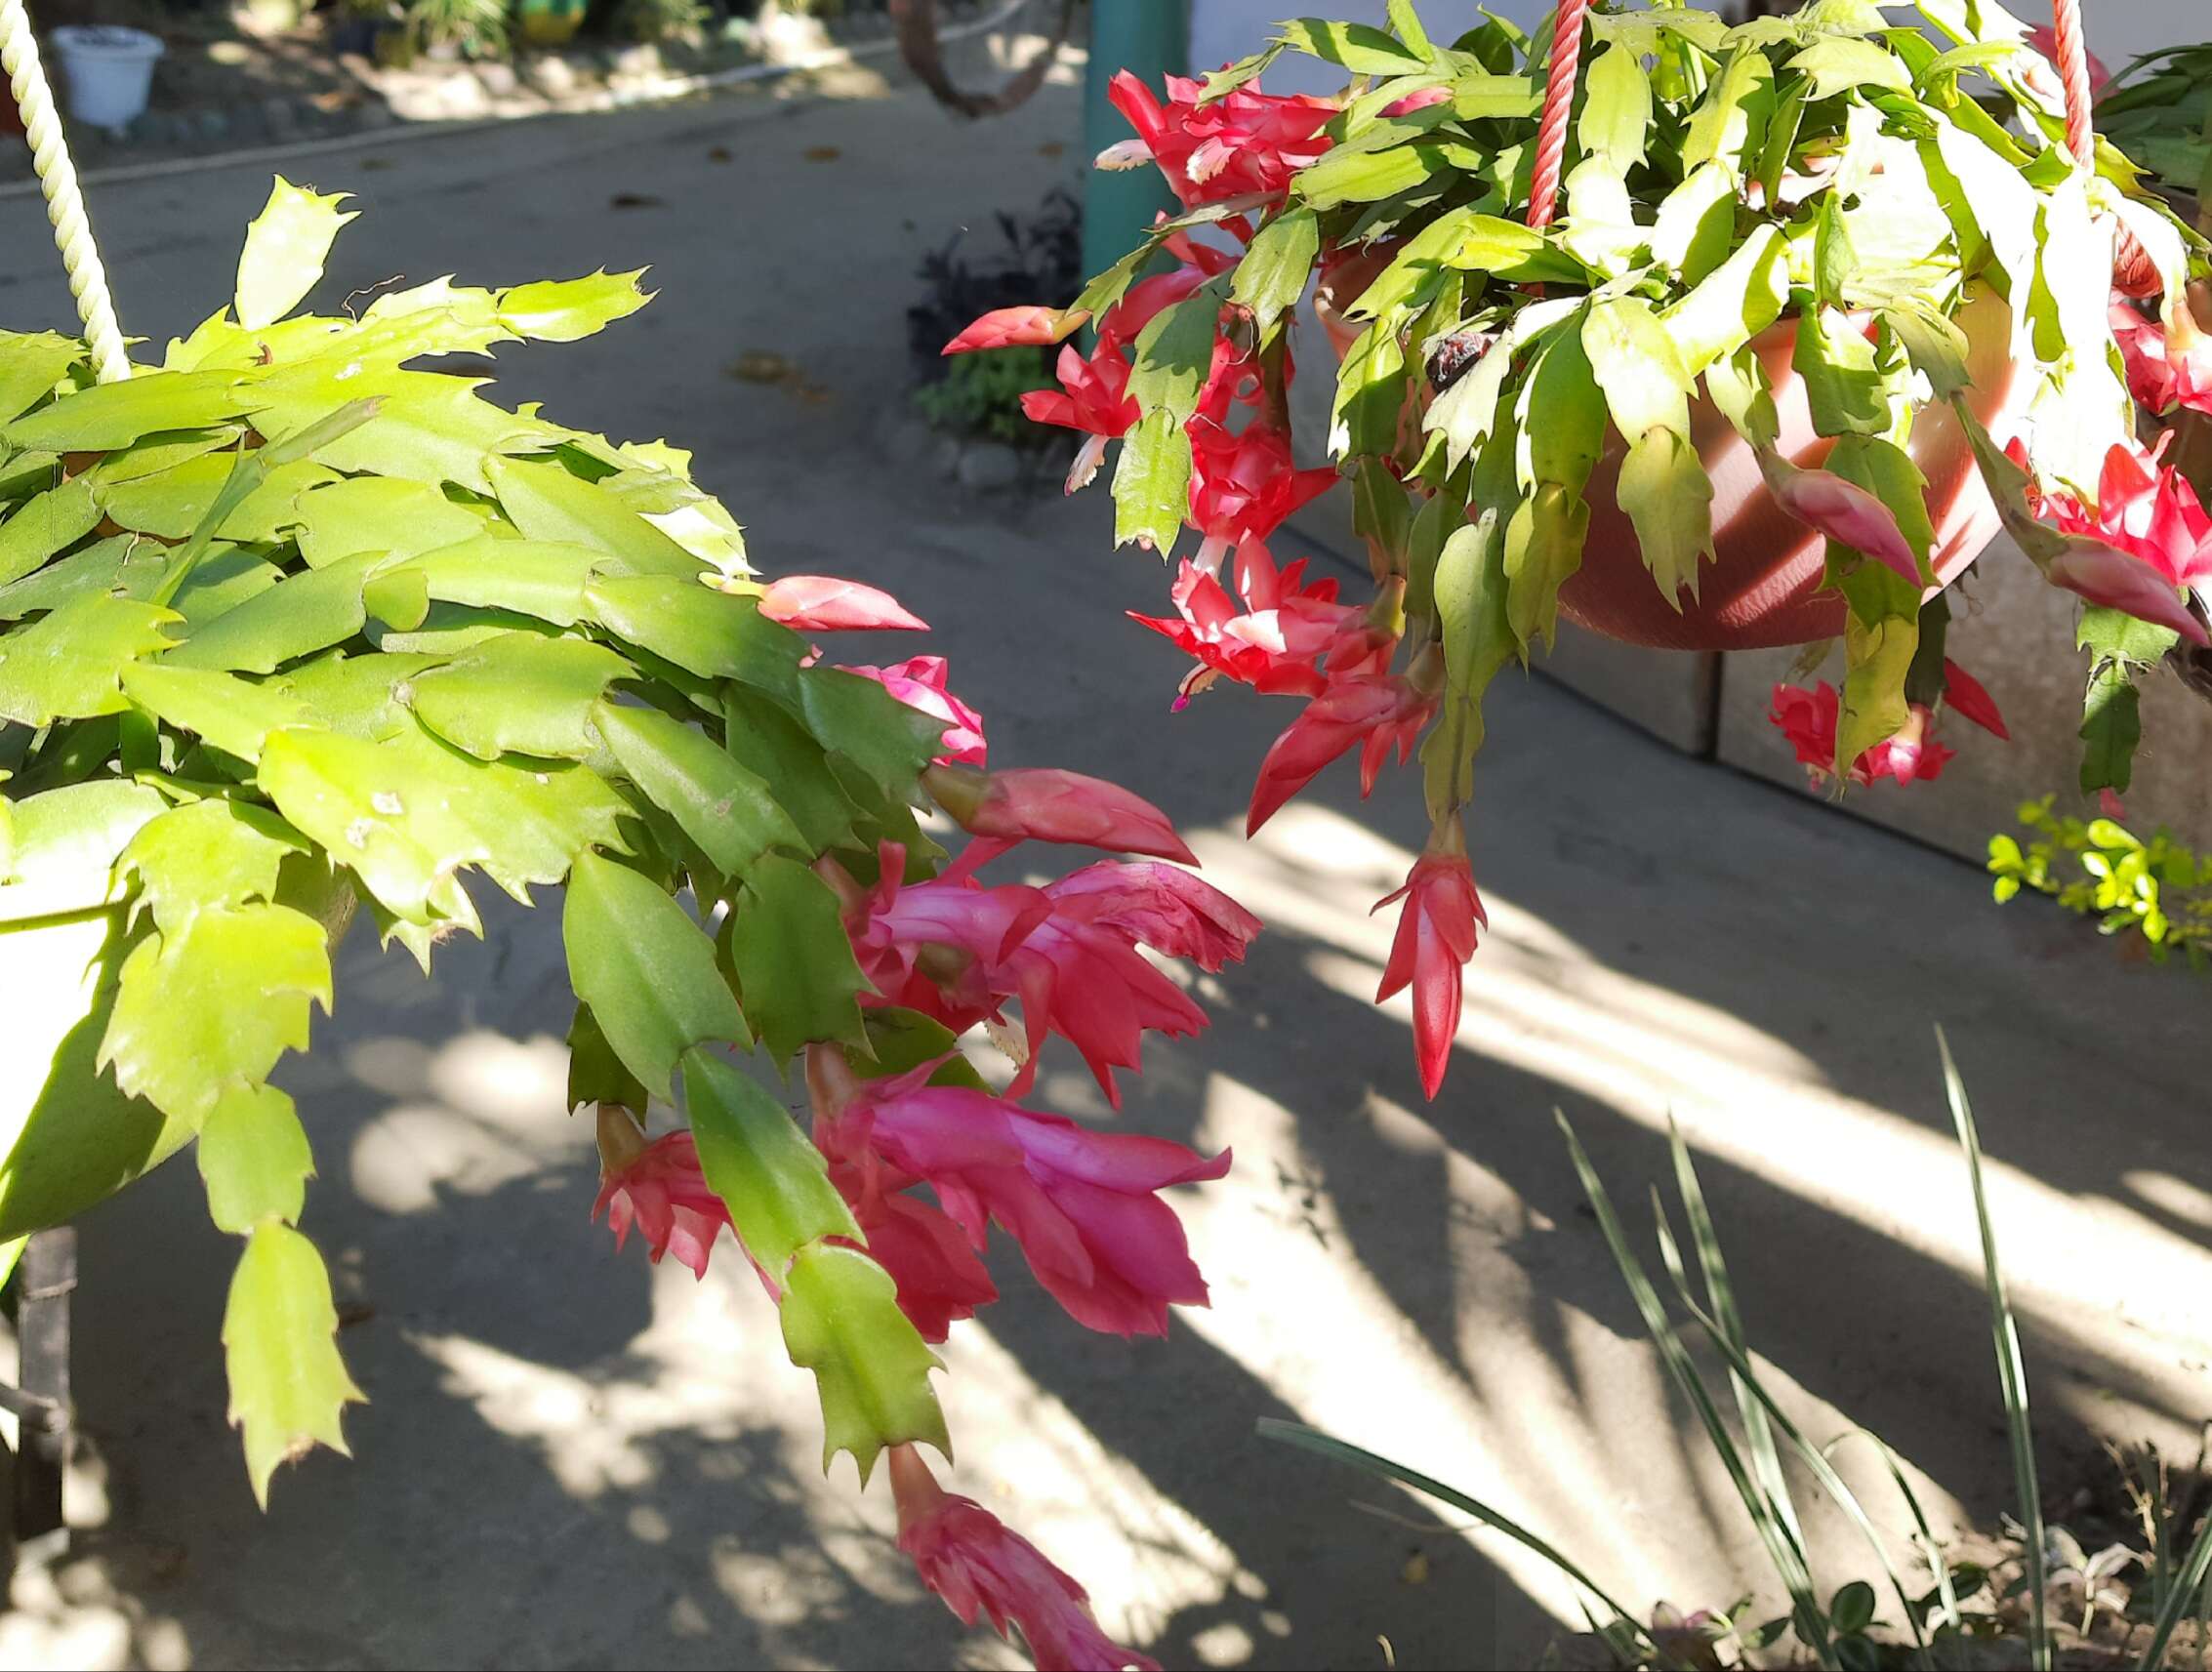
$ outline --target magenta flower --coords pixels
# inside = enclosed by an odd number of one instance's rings
[[[1135,76],[1125,69],[1110,82],[1108,99],[1130,124],[1143,150],[1160,168],[1171,188],[1186,208],[1253,194],[1279,200],[1287,194],[1291,177],[1326,154],[1330,143],[1321,130],[1337,111],[1335,102],[1312,97],[1268,97],[1253,81],[1223,98],[1202,103],[1203,80],[1167,76],[1167,102],[1164,103]]]
[[[1364,673],[1333,678],[1271,747],[1262,762],[1248,812],[1249,836],[1333,760],[1357,745],[1361,750],[1362,798],[1371,794],[1383,763],[1394,748],[1402,764],[1409,758],[1419,733],[1436,712],[1438,698],[1405,677]]]
[[[1431,850],[1418,857],[1403,887],[1376,904],[1375,911],[1403,899],[1400,921],[1376,997],[1378,1004],[1412,986],[1416,1059],[1425,1095],[1433,1101],[1445,1078],[1462,1008],[1462,970],[1477,949],[1479,928],[1487,928],[1488,920],[1463,851]]]
[[[1134,620],[1170,639],[1200,664],[1183,682],[1174,706],[1178,709],[1214,677],[1225,677],[1262,693],[1317,695],[1327,686],[1320,660],[1327,654],[1334,670],[1338,647],[1357,639],[1363,612],[1337,601],[1338,586],[1333,578],[1303,585],[1304,559],[1279,573],[1265,547],[1255,540],[1240,548],[1235,571],[1245,602],[1241,610],[1217,577],[1184,561],[1170,594],[1181,619],[1151,618],[1130,611]],[[1350,649],[1356,656],[1365,644]]]
[[[619,1251],[634,1224],[643,1234],[654,1265],[669,1251],[703,1280],[717,1230],[731,1223],[723,1201],[706,1185],[691,1133],[679,1130],[648,1142],[633,1116],[617,1104],[601,1103],[598,1112],[598,1137],[602,1160],[602,1184],[593,1209],[594,1220],[605,1215]]]
[[[1841,699],[1835,687],[1823,679],[1811,690],[1785,684],[1776,685],[1768,720],[1783,733],[1815,787],[1832,777]],[[1924,705],[1912,704],[1910,720],[1899,733],[1862,753],[1849,772],[1850,782],[1866,788],[1885,776],[1901,784],[1935,780],[1956,753],[1933,738],[1934,714]]]
[[[1039,1281],[1078,1322],[1094,1330],[1126,1336],[1166,1334],[1168,1305],[1205,1305],[1208,1289],[1190,1257],[1180,1221],[1156,1193],[1174,1185],[1220,1178],[1232,1163],[1228,1151],[1209,1160],[1172,1141],[1138,1134],[1095,1131],[1060,1116],[1028,1111],[980,1089],[924,1083],[939,1065],[933,1061],[899,1076],[860,1083],[840,1110],[817,1113],[816,1139],[835,1165],[852,1169],[887,1192],[924,1181],[978,1252],[984,1249],[992,1223],[1015,1239]]]
[[[1010,347],[1046,346],[1060,342],[1082,326],[1089,315],[1081,309],[1061,309],[1036,306],[1019,306],[988,311],[958,334],[941,352],[946,355]]]
[[[928,625],[909,612],[885,591],[852,581],[823,576],[787,576],[770,583],[759,595],[760,614],[801,632],[879,630],[926,631]]]
[[[969,1497],[944,1492],[913,1447],[900,1445],[889,1449],[889,1471],[898,1509],[898,1548],[914,1561],[919,1577],[967,1626],[986,1614],[1003,1638],[1009,1620],[1021,1631],[1039,1672],[1159,1672],[1159,1663],[1112,1643],[1091,1616],[1084,1588]]]
[[[982,767],[988,756],[982,715],[947,688],[947,662],[939,656],[919,656],[887,668],[863,665],[844,667],[842,671],[877,681],[905,705],[945,723],[936,761]]]
[[[1266,542],[1284,520],[1334,485],[1338,478],[1332,468],[1293,469],[1290,433],[1285,429],[1256,418],[1234,435],[1216,419],[1202,414],[1187,426],[1194,453],[1190,491],[1190,522],[1204,538],[1195,561],[1199,570],[1216,574],[1226,551],[1247,542]]]
[[[989,838],[989,843],[971,844],[970,854],[984,848],[983,856],[963,863],[970,871],[998,852],[1025,839],[1077,844],[1195,864],[1196,859],[1158,807],[1110,782],[1070,771],[1045,768],[1016,768],[986,774],[937,766],[924,774],[924,785],[945,811],[972,836]]]

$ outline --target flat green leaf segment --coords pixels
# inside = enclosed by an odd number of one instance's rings
[[[0,336],[0,915],[10,973],[66,971],[0,1072],[0,1129],[26,1128],[0,1171],[0,1215],[11,1232],[64,1216],[195,1137],[211,1218],[243,1246],[224,1329],[237,1420],[257,1494],[280,1461],[340,1439],[343,1405],[359,1397],[338,1357],[328,1277],[303,1231],[313,1121],[268,1080],[333,1003],[331,949],[359,908],[427,965],[440,937],[479,926],[471,889],[486,880],[519,900],[565,884],[561,927],[578,1003],[571,1082],[582,1100],[685,1099],[709,1174],[757,1258],[790,1276],[786,1327],[822,1386],[834,1444],[871,1461],[882,1444],[943,1435],[922,1348],[865,1253],[857,1225],[790,1115],[726,1059],[761,1037],[783,1060],[816,1039],[862,1044],[859,973],[818,858],[872,862],[880,841],[922,842],[907,800],[938,732],[870,680],[804,663],[806,642],[760,613],[737,523],[665,442],[621,443],[488,398],[481,358],[505,342],[575,342],[643,306],[637,274],[602,272],[490,291],[442,280],[379,296],[357,315],[298,315],[351,216],[338,198],[279,180],[248,233],[231,303],[125,383],[93,386],[83,346],[60,336]],[[34,944],[16,928],[69,915],[65,933]],[[1162,377],[1188,382],[1168,343]]]
[[[2110,316],[2114,228],[2125,228],[2159,274],[2169,342],[2198,335],[2179,298],[2209,272],[2206,246],[2109,143],[2091,172],[2073,165],[2044,61],[2004,8],[1961,0],[1920,0],[1909,22],[1858,0],[1827,0],[1732,24],[1719,7],[1623,3],[1591,9],[1548,224],[1530,200],[1552,20],[1528,33],[1497,19],[1394,0],[1384,28],[1301,19],[1282,24],[1265,50],[1204,79],[1201,107],[1245,86],[1287,52],[1316,60],[1346,86],[1318,149],[1281,196],[1201,204],[1092,282],[1083,303],[1115,341],[1114,308],[1163,237],[1210,212],[1248,222],[1241,260],[1149,320],[1128,354],[1128,419],[1112,474],[1117,540],[1170,551],[1181,527],[1214,502],[1206,454],[1194,487],[1191,411],[1217,342],[1260,387],[1254,428],[1284,428],[1274,389],[1290,374],[1288,317],[1310,286],[1339,360],[1327,447],[1353,490],[1379,582],[1406,581],[1410,647],[1438,636],[1454,667],[1490,665],[1490,610],[1463,610],[1468,565],[1454,561],[1452,597],[1430,589],[1450,527],[1404,542],[1376,518],[1376,483],[1495,521],[1504,624],[1520,658],[1554,639],[1562,591],[1649,641],[1725,638],[1774,607],[1741,574],[1763,555],[1734,549],[1759,517],[1737,514],[1752,484],[1733,436],[1802,470],[1825,464],[1881,503],[1923,563],[1963,561],[1957,517],[1932,552],[1930,486],[1914,465],[1955,462],[1954,396],[2023,438],[2034,484],[2094,506],[2110,449],[2135,441],[2135,419]],[[1911,723],[1900,677],[1912,659],[1911,614],[1854,597],[1845,757]],[[2202,50],[2149,72],[2110,108],[2139,142],[2192,159],[2168,183],[2189,191],[2203,183]],[[2085,783],[2124,783],[2137,715],[2124,663],[2094,669],[2084,719]],[[1479,684],[1454,680],[1429,755],[1431,800],[1468,787],[1481,728]],[[1854,529],[1880,552],[1834,548],[1826,580],[1835,591],[1867,559],[1903,568],[1878,517]],[[1613,560],[1628,539],[1665,608],[1698,616],[1679,630],[1631,596]],[[1782,503],[1812,536],[1826,484]],[[1606,541],[1599,575],[1585,568],[1592,540]],[[1725,596],[1703,590],[1723,556]]]
[[[311,1242],[282,1222],[265,1222],[252,1231],[232,1282],[222,1329],[231,1390],[229,1419],[242,1430],[248,1472],[258,1499],[266,1505],[269,1479],[279,1464],[297,1460],[319,1444],[347,1453],[341,1423],[345,1404],[366,1400],[347,1372],[334,1341],[338,1321],[325,1265]]]
[[[941,1365],[897,1306],[895,1285],[887,1273],[865,1254],[836,1244],[816,1244],[799,1250],[787,1271],[781,1311],[784,1339],[793,1363],[815,1372],[824,1414],[826,1470],[839,1451],[850,1451],[864,1486],[882,1448],[892,1444],[927,1442],[949,1457],[951,1441],[927,1374]]]

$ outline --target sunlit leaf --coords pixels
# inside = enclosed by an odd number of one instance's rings
[[[252,1232],[231,1285],[223,1327],[230,1388],[229,1421],[242,1429],[247,1469],[258,1500],[266,1507],[269,1478],[280,1463],[299,1460],[318,1443],[348,1455],[341,1423],[344,1406],[366,1399],[348,1376],[334,1341],[338,1321],[322,1257],[307,1239],[281,1222],[265,1221]]]
[[[894,1281],[870,1256],[851,1248],[817,1242],[799,1250],[785,1273],[781,1316],[785,1345],[793,1364],[815,1372],[825,1428],[824,1471],[840,1451],[851,1451],[863,1485],[884,1446],[923,1442],[950,1455],[950,1439],[928,1374],[941,1365],[897,1306]]]

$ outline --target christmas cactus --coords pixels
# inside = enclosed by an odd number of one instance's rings
[[[1817,0],[1791,15],[1736,24],[1687,6],[1568,3],[1533,38],[1494,16],[1452,37],[1430,31],[1410,0],[1390,0],[1388,28],[1303,19],[1242,62],[1155,91],[1124,73],[1112,96],[1133,130],[1098,166],[1158,166],[1181,204],[1066,309],[1008,308],[977,321],[947,348],[1059,341],[1059,388],[1028,397],[1032,417],[1085,433],[1070,491],[1096,474],[1113,440],[1117,538],[1168,555],[1192,532],[1157,629],[1195,658],[1177,701],[1222,678],[1303,704],[1258,769],[1252,829],[1338,756],[1360,751],[1363,788],[1417,751],[1433,836],[1409,878],[1382,998],[1411,983],[1420,1070],[1433,1096],[1458,1016],[1460,973],[1483,924],[1464,834],[1491,679],[1551,643],[1561,615],[1633,642],[1705,650],[1806,642],[1808,671],[1840,640],[1842,685],[1778,689],[1774,714],[1817,778],[1842,784],[1936,777],[1950,750],[1935,737],[1947,713],[2004,735],[1987,694],[1945,653],[1946,593],[2001,525],[2048,582],[2078,594],[2089,673],[2084,790],[2124,789],[2136,736],[2135,679],[2172,651],[2205,646],[2212,540],[2192,487],[2138,431],[2144,415],[2212,403],[2212,346],[2187,299],[2208,272],[2206,244],[2090,126],[2077,14],[2062,0],[2066,38],[2032,31],[1990,0],[1920,0],[1915,27],[1862,0]],[[1353,601],[1270,551],[1285,517],[1342,478],[1372,561],[1372,591]],[[1292,321],[1309,303],[1339,360],[1326,444],[1333,468],[1303,467],[1291,432]],[[1260,77],[1285,53],[1322,61],[1347,79],[1333,98],[1270,96]]]
[[[669,444],[618,442],[485,399],[480,377],[418,365],[594,334],[646,303],[634,272],[484,291],[442,281],[381,295],[355,317],[297,314],[348,213],[281,180],[248,233],[233,301],[149,366],[98,378],[86,344],[55,335],[0,335],[0,973],[11,1015],[0,1078],[0,1239],[58,1223],[193,1142],[213,1221],[241,1244],[222,1333],[252,1488],[317,1443],[343,1449],[342,1412],[359,1394],[341,1361],[328,1275],[306,1231],[310,1127],[270,1076],[333,1002],[332,951],[358,910],[428,968],[442,939],[478,929],[472,877],[516,897],[560,884],[563,943],[576,1000],[568,1101],[595,1120],[602,1164],[595,1213],[702,1274],[724,1230],[778,1308],[788,1356],[817,1379],[828,1462],[849,1451],[863,1485],[888,1449],[905,1550],[960,1616],[1017,1623],[1045,1665],[1144,1664],[1100,1634],[1076,1584],[986,1511],[938,1488],[915,1447],[951,1448],[931,1346],[998,1295],[979,1255],[996,1224],[1078,1324],[1126,1336],[1164,1334],[1169,1307],[1207,1300],[1165,1188],[1221,1176],[1229,1162],[1155,1137],[1098,1131],[1031,1105],[1040,1055],[1058,1035],[1114,1097],[1147,1032],[1191,1035],[1207,1016],[1139,948],[1213,970],[1243,955],[1258,921],[1184,868],[1192,856],[1157,808],[1111,784],[1053,769],[986,770],[983,720],[948,689],[941,660],[841,666],[816,640],[924,626],[882,591],[840,579],[756,576],[735,523]],[[981,875],[1023,842],[1109,854],[1040,886]],[[996,1091],[957,1048],[977,1028],[1005,1042],[1012,1085]],[[647,1112],[676,1102],[687,1124],[654,1134]],[[777,1095],[775,1073],[805,1093],[807,1124]]]

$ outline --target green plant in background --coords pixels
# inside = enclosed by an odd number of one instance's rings
[[[2008,1594],[1986,1568],[1950,1561],[1894,1451],[1869,1430],[1854,1429],[1823,1446],[1813,1443],[1777,1403],[1754,1365],[1717,1235],[1690,1152],[1678,1129],[1671,1132],[1672,1163],[1697,1281],[1656,1186],[1652,1196],[1657,1245],[1676,1305],[1727,1369],[1726,1395],[1699,1366],[1667,1303],[1632,1247],[1612,1200],[1564,1116],[1558,1121],[1598,1223],[1671,1383],[1697,1417],[1764,1545],[1790,1611],[1758,1626],[1744,1624],[1746,1601],[1726,1611],[1682,1616],[1665,1608],[1647,1625],[1580,1567],[1538,1535],[1473,1497],[1369,1450],[1296,1424],[1265,1418],[1260,1432],[1398,1482],[1470,1516],[1549,1563],[1583,1592],[1595,1629],[1623,1667],[1720,1666],[1719,1652],[1733,1644],[1741,1662],[1790,1636],[1823,1668],[1994,1664],[1970,1645],[2017,1635],[2004,1606],[2011,1598],[2026,1603],[2025,1643],[2031,1666],[2048,1670],[2055,1661],[2050,1600],[2061,1579],[2095,1600],[2114,1564],[2109,1552],[2090,1559],[2064,1529],[2045,1529],[2040,1509],[2024,1364],[1985,1192],[1979,1136],[1965,1089],[1939,1029],[1946,1090],[1971,1184],[2021,1521],[2022,1578]],[[2164,1667],[2180,1625],[2206,1616],[2212,1561],[2212,1515],[2194,1531],[2153,1514],[2151,1553],[2137,1558],[2151,1574],[2138,1616],[2143,1648],[2131,1663],[2150,1672]],[[1814,1578],[1796,1503],[1783,1472],[1786,1458],[1809,1473],[1874,1552],[1888,1596],[1856,1579],[1825,1594]],[[1907,1540],[1920,1557],[1917,1573],[1901,1572],[1866,1507],[1834,1468],[1833,1454],[1854,1440],[1876,1450],[1911,1520]],[[1736,1409],[1734,1426],[1723,1415],[1724,1397]]]
[[[2100,932],[2110,935],[2139,934],[2152,961],[2163,962],[2178,949],[2200,971],[2212,958],[2212,861],[2177,840],[2163,825],[2145,841],[2110,816],[2087,820],[2054,812],[2054,795],[2019,807],[2019,822],[2036,836],[2025,846],[2009,834],[1990,837],[1987,870],[1995,876],[1994,898],[2003,903],[2027,889],[2047,895],[2071,912],[2098,916]]]
[[[641,43],[663,44],[680,42],[694,42],[700,39],[709,20],[708,8],[697,0],[623,0],[614,13],[613,30],[620,37]]]
[[[2139,158],[2171,189],[2193,196],[2203,205],[2212,205],[2212,43],[2171,47],[2139,59],[2098,97],[2099,125],[2112,142]]]
[[[916,407],[934,428],[966,436],[987,437],[1016,445],[1035,446],[1045,433],[1026,418],[1021,398],[1029,392],[1056,387],[1047,372],[1042,351],[1032,347],[1017,347],[949,359],[942,379],[917,387],[912,393]]]
[[[504,58],[510,50],[510,23],[505,0],[406,0],[406,30],[419,50],[456,53],[471,60]]]

